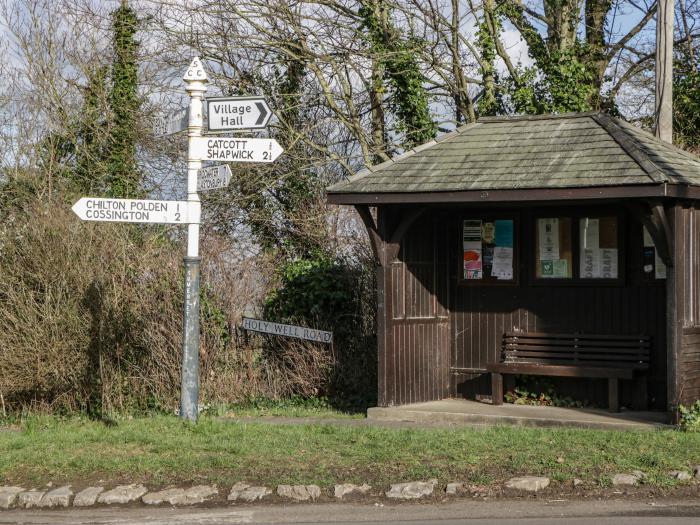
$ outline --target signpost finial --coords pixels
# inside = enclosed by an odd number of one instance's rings
[[[183,81],[201,81],[206,82],[208,79],[206,72],[199,57],[195,57],[190,64],[183,77]]]

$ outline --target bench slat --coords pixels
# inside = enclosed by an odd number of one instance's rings
[[[573,338],[588,339],[592,340],[596,339],[613,340],[631,340],[650,341],[650,336],[638,334],[626,335],[616,335],[592,334],[572,333],[566,334],[539,332],[505,332],[504,337],[542,337],[546,339],[553,338]]]
[[[642,335],[612,336],[593,334],[550,334],[539,332],[529,332],[517,333],[509,332],[504,334],[502,357],[501,362],[490,365],[503,373],[519,373],[537,375],[564,375],[572,377],[608,377],[631,377],[636,372],[647,370],[649,366],[650,354],[650,337]]]
[[[649,355],[648,349],[632,348],[622,348],[600,347],[591,348],[585,347],[577,347],[559,345],[555,346],[506,343],[505,349],[522,350],[528,350],[537,351],[541,350],[563,352],[576,352],[596,354],[601,353],[625,355],[626,354],[632,354]]]
[[[530,357],[544,359],[550,358],[555,359],[565,359],[574,361],[579,360],[590,360],[618,362],[646,362],[649,360],[645,356],[629,354],[624,356],[616,355],[594,354],[583,354],[567,352],[533,352],[525,350],[519,350],[515,351],[507,350],[503,353],[506,358],[526,358]]]
[[[632,348],[649,347],[651,342],[633,341],[625,341],[627,342],[616,341],[573,339],[557,339],[533,338],[507,337],[504,341],[508,344],[545,344],[555,346],[569,346],[574,345],[582,347],[591,347],[593,348],[602,346],[626,348]]]
[[[565,377],[611,378],[632,379],[635,371],[627,368],[619,368],[583,366],[543,365],[539,364],[519,363],[514,365],[510,363],[497,363],[486,365],[486,369],[491,372],[495,372],[503,374],[539,375]]]
[[[556,366],[560,365],[574,367],[592,367],[618,369],[641,370],[648,370],[648,364],[644,363],[627,363],[596,361],[574,361],[567,359],[556,360],[548,359],[529,358],[516,361],[512,361],[506,360],[501,363],[508,364],[513,366],[517,366],[521,363],[527,365],[532,364],[536,364],[541,366],[545,366],[549,365]]]

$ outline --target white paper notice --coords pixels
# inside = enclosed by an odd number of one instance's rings
[[[599,219],[584,218],[580,220],[580,229],[581,249],[597,249],[600,247],[599,242]]]
[[[595,249],[582,249],[580,259],[580,270],[582,278],[597,278],[601,277],[601,250]]]
[[[513,278],[513,247],[497,247],[494,248],[491,275],[499,279],[505,280],[509,280]]]
[[[600,269],[601,273],[600,277],[607,279],[616,279],[618,276],[618,258],[617,249],[608,248],[600,250]]]
[[[463,241],[463,250],[480,250],[482,249],[482,245],[480,241],[479,242],[469,241]]]
[[[559,260],[559,227],[558,218],[540,218],[538,221],[538,226],[540,258],[541,261],[550,260]]]

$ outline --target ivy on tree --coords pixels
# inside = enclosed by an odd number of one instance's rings
[[[482,65],[484,92],[480,106],[483,114],[511,112],[522,113],[548,113],[581,112],[602,109],[615,112],[614,103],[601,92],[602,85],[607,79],[605,73],[609,58],[607,51],[608,43],[605,38],[605,22],[612,5],[611,0],[588,0],[584,2],[577,0],[557,2],[543,1],[543,19],[546,23],[546,31],[544,35],[525,17],[525,5],[515,0],[505,0],[494,6],[487,1],[478,35],[478,45],[483,58]],[[503,19],[509,21],[518,31],[527,44],[530,57],[535,61],[531,67],[515,66],[510,76],[497,86],[489,81],[495,76],[488,68],[495,56],[495,40],[500,37]],[[582,23],[585,28],[583,37],[578,30]],[[495,97],[497,93],[503,96],[499,102]]]
[[[135,38],[138,27],[138,19],[135,11],[129,7],[127,1],[123,0],[120,7],[113,12],[113,26],[114,54],[112,68],[112,88],[109,100],[112,119],[110,130],[109,150],[107,160],[109,194],[114,197],[132,197],[140,194],[140,176],[136,162],[137,119],[141,103],[138,96],[138,74],[137,53],[139,45]]]
[[[697,153],[700,148],[700,62],[692,47],[679,46],[674,66],[673,93],[674,142],[681,147],[693,150]]]
[[[359,11],[374,60],[379,62],[393,93],[390,105],[397,118],[397,131],[405,134],[403,146],[409,149],[433,139],[436,134],[436,126],[430,115],[428,96],[424,84],[425,77],[420,70],[416,54],[423,43],[415,39],[405,39],[397,28],[393,26],[389,20],[389,10],[383,0],[364,1]]]

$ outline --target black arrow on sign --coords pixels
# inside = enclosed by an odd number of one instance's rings
[[[260,114],[255,124],[256,126],[261,125],[264,121],[268,114],[265,105],[260,102],[256,102],[255,104],[259,110]]]

